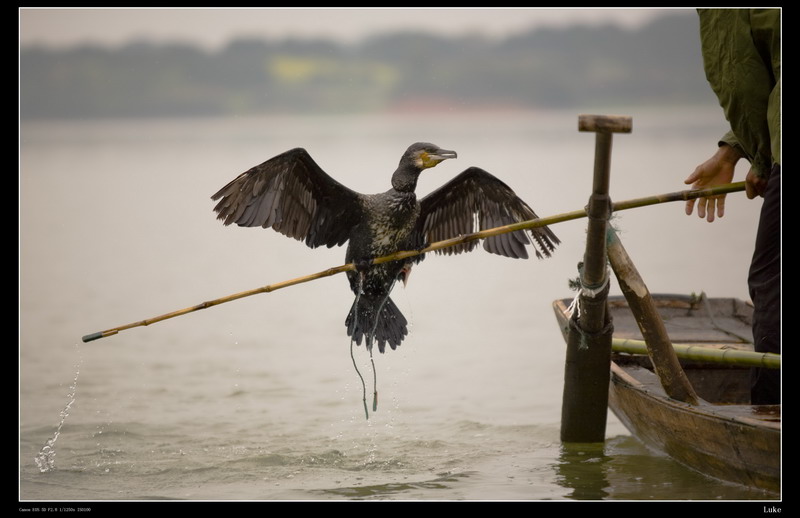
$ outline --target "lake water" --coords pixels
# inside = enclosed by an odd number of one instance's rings
[[[470,165],[482,166],[508,183],[543,217],[583,208],[591,189],[595,137],[577,131],[578,112],[522,113],[421,113],[412,115],[35,122],[22,124],[20,185],[19,498],[25,501],[204,501],[417,500],[436,501],[705,500],[764,500],[762,493],[706,478],[646,449],[610,414],[605,445],[563,446],[559,438],[565,348],[550,305],[554,299],[573,296],[567,286],[583,253],[586,221],[579,220],[552,226],[563,243],[551,260],[514,261],[478,251],[460,256],[429,256],[392,295],[411,323],[411,333],[400,348],[374,358],[380,405],[365,420],[361,382],[353,367],[343,322],[353,297],[342,275],[232,302],[85,344],[81,336],[342,264],[345,249],[312,249],[269,230],[225,227],[215,219],[210,195],[242,171],[291,147],[304,146],[329,174],[360,192],[383,192],[402,152],[413,141],[426,140],[457,151],[459,157],[423,174],[418,191],[424,195]],[[746,276],[760,203],[738,194],[728,196],[726,217],[712,224],[684,215],[682,202],[618,213],[615,222],[627,249],[653,292],[692,293],[747,298]],[[634,133],[614,137],[611,195],[616,201],[685,189],[683,179],[712,153],[725,125],[716,109],[632,110]],[[353,353],[370,386],[373,369],[362,346]],[[42,471],[35,460],[50,442],[51,464]]]

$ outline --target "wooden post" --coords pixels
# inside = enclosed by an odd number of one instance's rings
[[[609,261],[625,297],[646,343],[647,351],[661,384],[668,396],[676,400],[696,405],[699,400],[680,363],[667,333],[666,328],[648,289],[613,228],[608,228],[608,253]]]
[[[605,438],[610,372],[611,342],[613,329],[607,309],[608,282],[606,248],[606,231],[612,207],[609,195],[611,153],[613,133],[631,133],[632,122],[631,117],[583,115],[579,117],[579,131],[596,133],[593,190],[587,207],[588,223],[586,250],[583,262],[579,267],[581,286],[581,292],[578,296],[578,308],[571,318],[565,363],[565,380],[562,407],[561,442],[603,442]]]

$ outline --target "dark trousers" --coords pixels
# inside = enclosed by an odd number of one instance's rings
[[[781,187],[780,166],[776,165],[771,172],[764,198],[759,223],[754,253],[749,273],[748,284],[755,311],[753,321],[754,347],[757,352],[781,353],[781,212],[780,207]],[[751,395],[751,404],[780,404],[780,370],[755,368],[753,372]]]

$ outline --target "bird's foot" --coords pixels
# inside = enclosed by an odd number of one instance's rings
[[[403,266],[399,273],[397,275],[396,279],[402,281],[404,287],[407,285],[411,272],[413,264],[411,261],[407,261]]]
[[[372,266],[373,260],[369,258],[364,259],[358,259],[354,261],[354,265],[356,270],[360,273],[364,273]]]

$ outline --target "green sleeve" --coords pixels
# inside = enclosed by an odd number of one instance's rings
[[[721,137],[718,143],[720,146],[724,144],[732,147],[737,149],[742,155],[746,155],[746,153],[743,149],[735,135],[733,131],[729,131]]]
[[[765,175],[770,171],[772,164],[780,162],[780,9],[749,10],[738,9],[699,10],[702,47],[706,76],[724,111],[732,131],[721,140],[736,146],[748,157],[756,174]]]

